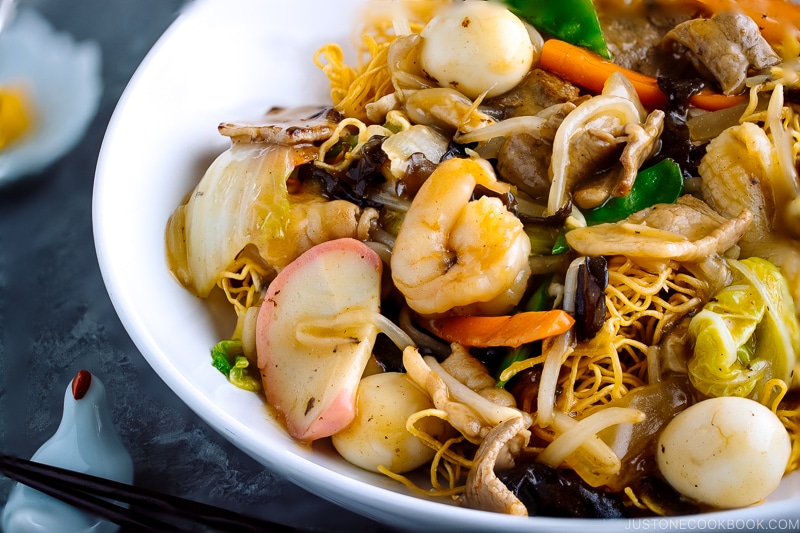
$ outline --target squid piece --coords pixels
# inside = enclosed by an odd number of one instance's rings
[[[772,182],[778,170],[776,160],[773,154],[773,146],[767,134],[757,124],[746,122],[741,125],[730,127],[709,143],[707,151],[698,168],[702,183],[702,194],[708,204],[723,216],[728,218],[745,209],[753,213],[753,222],[744,235],[742,241],[743,246],[771,237],[776,200],[773,193]]]
[[[497,404],[485,398],[462,383],[443,369],[441,365],[431,356],[422,357],[416,347],[410,346],[403,350],[403,363],[410,378],[428,393],[437,409],[446,412],[448,422],[468,440],[479,445],[495,427],[510,419],[523,418],[523,428],[529,428],[532,421],[531,415],[513,407]]]
[[[496,387],[497,382],[495,378],[490,375],[486,367],[477,359],[471,355],[465,347],[457,343],[451,343],[451,355],[441,363],[442,368],[459,381],[488,400],[494,403],[511,407],[516,407],[516,402],[513,395],[504,389]]]
[[[729,128],[709,143],[707,152],[698,168],[702,181],[702,193],[709,205],[726,218],[730,218],[740,211],[747,210],[753,214],[753,221],[743,235],[739,243],[742,258],[755,256],[765,258],[779,267],[788,281],[794,300],[800,302],[800,242],[792,238],[792,222],[784,222],[788,203],[792,201],[790,189],[784,185],[774,146],[769,137],[758,125],[747,122]]]
[[[659,204],[639,212],[617,223],[609,223],[575,229],[567,233],[566,238],[572,249],[583,255],[594,256],[623,255],[634,259],[653,260],[673,260],[692,263],[699,263],[714,255],[721,254],[736,244],[752,222],[753,216],[749,210],[742,210],[735,218],[729,219],[719,216],[701,201],[687,195],[682,197],[674,204]]]

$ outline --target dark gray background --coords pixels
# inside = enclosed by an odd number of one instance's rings
[[[95,166],[105,129],[123,89],[146,53],[179,12],[184,0],[22,0],[23,6],[36,9],[59,30],[70,33],[78,41],[93,40],[101,44],[104,91],[98,114],[79,146],[42,173],[0,188],[0,415],[0,452],[28,458],[52,435],[59,424],[65,389],[79,369],[87,369],[104,381],[111,401],[112,417],[134,460],[136,484],[290,524],[325,531],[389,531],[377,524],[301,490],[236,449],[183,405],[144,361],[120,323],[105,290],[96,259],[92,233],[91,200]],[[12,483],[0,476],[0,507],[6,502]]]

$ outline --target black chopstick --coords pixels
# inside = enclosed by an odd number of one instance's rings
[[[0,472],[8,477],[75,507],[122,526],[133,528],[137,531],[195,531],[196,528],[181,527],[164,520],[177,517],[221,531],[290,533],[298,530],[290,526],[246,516],[218,507],[86,474],[11,456],[0,454]],[[114,501],[128,505],[116,505]]]
[[[153,517],[141,516],[135,511],[121,507],[110,502],[96,497],[87,493],[67,490],[59,482],[44,481],[35,474],[26,473],[15,468],[3,469],[3,473],[12,479],[91,514],[123,526],[145,531],[181,531],[177,527],[159,520]]]

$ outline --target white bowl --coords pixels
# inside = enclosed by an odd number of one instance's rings
[[[194,298],[173,279],[166,266],[164,232],[167,218],[197,182],[212,159],[230,144],[215,131],[219,122],[256,117],[270,107],[329,102],[327,81],[312,60],[313,51],[326,42],[350,43],[352,17],[362,0],[297,0],[277,2],[258,0],[202,0],[190,5],[151,51],[123,94],[109,126],[97,166],[93,211],[96,247],[104,281],[117,312],[137,347],[160,377],[194,411],[221,434],[257,460],[307,490],[344,507],[390,525],[423,530],[473,532],[498,531],[625,531],[632,529],[730,528],[735,526],[800,527],[800,472],[788,477],[765,504],[751,508],[692,517],[638,521],[522,518],[465,509],[415,496],[390,479],[358,469],[343,461],[329,446],[300,446],[274,421],[260,396],[234,388],[210,363],[210,347],[232,331],[230,309]]]

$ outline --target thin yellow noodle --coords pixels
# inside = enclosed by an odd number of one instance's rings
[[[596,365],[587,365],[588,375],[584,372],[585,379],[580,382],[575,384],[575,395],[579,398],[584,399],[588,397],[594,399],[600,389],[600,385],[602,384],[602,376],[599,367]]]
[[[247,309],[255,304],[261,289],[260,279],[267,274],[257,263],[246,254],[242,254],[229,269],[221,273],[217,284],[223,291],[228,301],[234,308],[239,317],[243,315]]]
[[[654,275],[642,269],[637,267],[629,261],[619,269],[619,271],[614,270],[613,265],[609,265],[609,277],[615,279],[621,286],[631,288],[639,295],[650,295],[657,294],[662,288],[667,279],[672,272],[671,268],[664,268],[662,272],[653,280]],[[611,286],[615,284],[610,281]],[[643,274],[645,277],[638,277]]]
[[[566,365],[564,366],[570,368],[570,372],[567,379],[563,397],[565,405],[574,405],[576,401],[575,384],[578,378],[579,372],[581,368],[580,362],[582,358],[580,354],[574,355],[570,359],[570,365]],[[563,407],[560,407],[562,412],[565,411]]]
[[[468,472],[474,462],[452,448],[466,439],[460,435],[441,443],[431,435],[416,427],[416,422],[423,418],[434,417],[447,421],[448,417],[447,412],[433,408],[413,413],[406,421],[406,429],[413,435],[420,439],[423,444],[437,451],[429,466],[429,470],[431,489],[426,489],[421,487],[409,478],[394,472],[383,466],[377,467],[380,472],[402,483],[414,492],[428,496],[454,496],[463,492],[465,488],[462,482],[459,486],[459,482],[464,476],[464,472]],[[439,477],[444,477],[447,483],[446,487],[439,482]]]
[[[707,287],[706,283],[678,269],[678,264],[667,264],[659,272],[651,273],[625,258],[615,257],[609,261],[609,284],[606,290],[607,317],[604,327],[592,340],[578,344],[565,361],[558,383],[561,392],[556,403],[556,409],[573,417],[625,396],[629,391],[648,384],[647,350],[658,342],[669,327],[701,306],[703,301],[701,297]],[[544,359],[537,357],[514,364],[515,371],[540,365]],[[546,429],[536,432],[544,441],[550,441],[556,436]]]
[[[794,140],[792,144],[792,153],[795,160],[800,156],[800,117],[793,107],[789,107],[786,115],[785,124],[788,133],[790,133]]]
[[[637,352],[645,353],[649,346],[648,345],[633,338],[622,336],[618,336],[615,341],[614,345],[618,352],[622,349],[629,350],[632,358],[638,361],[641,360]]]
[[[428,1],[424,2],[406,2],[403,6],[405,11],[401,16],[393,9],[382,9],[383,6],[365,12],[363,27],[359,30],[360,36],[357,52],[357,66],[351,66],[346,63],[342,49],[337,43],[329,43],[319,48],[313,57],[315,63],[328,78],[331,98],[335,108],[347,117],[356,118],[367,122],[366,106],[393,92],[394,88],[388,62],[389,48],[396,38],[395,28],[409,30],[413,33],[419,34],[428,20],[434,16],[437,6],[441,1]],[[393,18],[398,16],[406,19],[401,20]]]
[[[401,483],[413,492],[426,497],[451,497],[456,496],[464,492],[465,488],[463,486],[445,490],[431,489],[425,489],[421,488],[409,478],[400,474],[395,473],[380,465],[377,468],[379,472],[396,481]]]
[[[788,386],[785,381],[777,378],[773,378],[766,383],[759,402],[771,409],[779,418],[788,431],[792,447],[786,471],[790,472],[800,468],[800,404],[789,407],[783,401],[788,391]]]
[[[792,406],[778,407],[776,413],[788,431],[792,445],[790,456],[786,471],[788,472],[800,469],[800,403],[797,403]]]
[[[390,133],[387,128],[377,125],[368,125],[359,119],[350,117],[339,122],[329,138],[321,144],[318,150],[317,160],[314,162],[315,166],[328,170],[334,173],[346,171],[352,165],[353,161],[361,157],[361,149],[373,136],[378,135],[386,136]],[[339,144],[346,136],[358,135],[354,147],[341,151],[336,157],[329,158],[330,151]],[[353,133],[352,128],[357,129],[357,134]]]
[[[366,105],[373,102],[390,93],[393,89],[387,64],[388,52],[391,41],[379,42],[372,34],[366,33],[363,36],[363,53],[369,58],[366,64],[354,68],[345,63],[343,51],[338,44],[327,44],[320,48],[314,56],[315,64],[325,73],[329,80],[331,96],[335,108],[346,116],[367,121]]]
[[[788,387],[784,381],[778,378],[774,378],[767,381],[764,386],[761,397],[759,400],[762,404],[770,408],[775,413],[777,413],[778,406],[788,390]]]
[[[639,509],[646,510],[649,508],[640,501],[636,495],[631,487],[625,487],[624,492],[628,497],[632,505]]]
[[[316,165],[334,171],[340,171],[346,169],[351,163],[357,153],[355,149],[346,152],[341,160],[335,163],[326,163],[328,151],[338,144],[344,132],[349,134],[351,130],[345,128],[350,128],[354,127],[358,130],[359,140],[368,127],[360,119],[354,118],[347,118],[339,122],[329,138],[320,145]]]
[[[743,122],[751,120],[759,103],[758,94],[763,86],[763,84],[759,84],[750,88],[749,95],[748,104],[741,116],[740,122]]]
[[[466,440],[462,435],[448,440],[440,444],[430,466],[430,483],[432,488],[428,489],[421,487],[411,479],[395,472],[381,465],[378,466],[378,470],[385,475],[404,484],[408,488],[419,494],[430,497],[454,497],[464,492],[465,488],[463,483],[459,484],[460,480],[465,477],[465,472],[471,468],[472,462],[450,450],[453,446]],[[464,460],[453,462],[444,458],[449,455],[459,457]],[[446,487],[439,482],[440,472],[447,481]]]
[[[315,63],[328,78],[331,98],[335,108],[347,117],[356,118],[367,122],[366,106],[393,92],[394,88],[388,63],[389,48],[396,38],[393,29],[393,20],[386,16],[375,16],[367,20],[361,32],[361,42],[357,51],[359,63],[354,67],[346,64],[342,47],[335,43],[329,43],[318,49],[313,58]],[[413,33],[421,32],[423,20],[412,20],[408,22]],[[429,17],[430,13],[426,14],[421,6],[418,13],[410,13],[416,18]]]
[[[429,434],[420,430],[416,426],[416,422],[425,417],[435,417],[447,421],[448,417],[447,412],[439,409],[427,409],[412,414],[406,421],[406,429],[413,435],[420,439],[422,443],[431,448],[445,454],[445,459],[449,462],[458,464],[466,468],[470,468],[472,462],[462,455],[449,451],[445,444],[440,442]]]
[[[466,439],[462,436],[448,439],[437,452],[432,460],[430,472],[430,481],[433,488],[439,490],[457,491],[461,492],[464,488],[464,484],[458,485],[464,471],[469,471],[472,465],[472,461],[466,461],[463,465],[459,462],[445,461],[441,461],[454,445],[462,442]],[[439,482],[439,478],[440,464],[445,472],[445,477],[448,481],[448,487],[444,488]]]
[[[539,364],[543,364],[545,359],[544,354],[536,357],[530,358],[520,361],[514,362],[502,372],[499,378],[499,382],[507,381],[520,372],[534,367]]]
[[[609,262],[609,284],[606,290],[606,304],[607,312],[605,325],[592,340],[578,344],[564,362],[558,384],[561,392],[556,401],[556,409],[573,417],[578,417],[625,395],[629,392],[648,383],[647,351],[656,344],[668,328],[701,306],[707,285],[702,281],[678,269],[678,265],[670,263],[656,273],[649,272],[625,258],[612,258]],[[557,436],[552,428],[540,428],[533,426],[532,431],[541,441],[552,442]],[[542,362],[542,358],[533,358],[516,364],[516,370],[532,367]],[[631,501],[638,501],[630,490]]]
[[[636,311],[640,311],[648,308],[649,304],[649,296],[641,303],[631,300],[631,296],[637,298],[642,295],[639,293],[634,293],[633,295],[625,294],[617,287],[610,285],[606,294],[618,299],[621,305],[619,309],[620,315],[621,316],[630,310]],[[609,282],[612,283],[615,281],[610,275]]]

